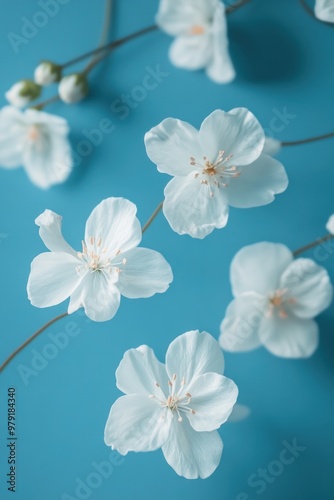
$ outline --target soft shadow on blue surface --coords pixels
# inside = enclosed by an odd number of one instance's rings
[[[238,62],[236,67],[238,76],[238,79],[251,82],[262,82],[268,84],[292,80],[299,76],[303,66],[307,65],[307,54],[304,53],[302,45],[296,35],[294,30],[290,32],[286,27],[283,22],[280,24],[269,18],[263,18],[254,20],[247,26],[242,25],[234,26],[230,29],[230,38],[231,52],[235,57]]]

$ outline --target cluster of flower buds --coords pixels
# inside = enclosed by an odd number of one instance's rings
[[[48,86],[55,83],[59,83],[58,90],[59,96],[62,101],[68,104],[79,102],[88,94],[88,87],[87,78],[84,73],[73,73],[62,77],[62,66],[44,59],[36,68],[34,72],[34,80],[30,79],[21,80],[13,85],[5,94],[6,98],[11,105],[20,108],[27,106],[33,101],[40,97],[43,87]]]

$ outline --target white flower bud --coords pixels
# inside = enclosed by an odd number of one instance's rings
[[[76,73],[63,77],[60,82],[59,87],[59,95],[62,100],[66,103],[70,104],[75,103],[81,100],[87,95],[88,91],[88,86],[87,79],[85,75],[81,73]]]
[[[50,61],[42,61],[36,68],[34,74],[34,79],[37,84],[42,86],[46,86],[51,84],[60,80],[61,76],[61,67],[58,65]]]
[[[9,103],[16,107],[20,108],[26,106],[32,101],[38,98],[41,92],[41,86],[37,84],[31,80],[23,80],[16,83],[4,94]]]
[[[332,215],[331,215],[326,225],[326,229],[327,229],[329,233],[334,235],[334,214]]]

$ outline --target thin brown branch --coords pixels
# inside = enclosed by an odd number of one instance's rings
[[[50,326],[64,317],[68,315],[68,313],[66,312],[54,318],[45,324],[15,350],[0,366],[0,372],[15,358],[17,354],[18,354],[37,337],[45,330]]]

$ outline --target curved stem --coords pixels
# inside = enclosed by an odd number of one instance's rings
[[[77,63],[87,58],[96,54],[102,53],[106,52],[106,56],[110,51],[119,46],[145,34],[158,29],[158,25],[153,25],[137,31],[131,34],[109,43],[101,46],[71,60],[60,66],[64,68]]]
[[[33,106],[31,106],[31,109],[41,110],[47,105],[57,101],[61,98],[59,96],[58,94],[54,96],[39,103]]]
[[[106,0],[105,17],[101,35],[98,47],[104,46],[107,42],[111,24],[112,14],[113,0]],[[94,54],[91,61],[87,64],[83,71],[84,74],[88,74],[104,57],[104,55]]]
[[[225,11],[227,15],[228,14],[232,13],[244,5],[248,3],[249,3],[250,0],[240,0],[240,1],[236,3],[233,5],[226,7]]]
[[[58,316],[47,323],[36,332],[28,339],[15,350],[5,361],[0,367],[0,372],[5,368],[16,355],[28,345],[38,336],[46,329],[51,325],[69,314],[67,312]],[[109,31],[112,12],[113,0],[106,0],[106,6],[103,27],[99,45],[104,45],[107,39]],[[46,105],[54,102],[59,99],[59,95],[56,95],[40,103],[32,108],[40,110]],[[93,57],[86,67],[84,72],[89,72],[92,67],[100,61],[101,57],[100,56],[96,57]]]
[[[14,358],[19,353],[37,337],[50,326],[61,319],[69,314],[66,312],[49,321],[38,330],[15,350],[0,366],[0,373]],[[150,217],[146,223],[142,228],[142,234],[146,231],[158,214],[162,208],[164,202],[161,202]]]
[[[82,60],[92,55],[102,53],[101,57],[92,60],[86,67],[83,71],[86,75],[101,61],[106,57],[107,57],[112,50],[126,43],[127,42],[153,30],[158,28],[156,25],[145,28],[125,37],[119,39],[115,41],[86,53],[79,57],[70,61],[61,67],[63,68],[73,64]],[[32,107],[39,110],[44,108],[48,104],[57,101],[59,98],[59,94],[49,99],[42,102]]]
[[[45,330],[50,326],[59,320],[68,315],[68,313],[66,312],[54,318],[47,323],[38,330],[29,338],[16,349],[0,366],[0,372],[11,362],[16,355],[20,352]]]
[[[102,45],[97,48],[83,54],[61,65],[61,68],[66,68],[87,58],[101,53],[100,58],[94,58],[86,67],[83,71],[86,75],[101,61],[110,54],[112,50],[124,44],[145,34],[149,33],[158,29],[158,25],[151,25],[151,26],[144,28],[110,43]],[[239,2],[226,8],[226,14],[232,13],[250,1],[251,0],[240,0]],[[57,95],[32,107],[41,110],[45,106],[50,103],[57,101],[60,97]]]
[[[105,45],[102,45],[97,48],[87,52],[61,65],[62,69],[68,67],[96,54],[103,53],[103,57],[106,57],[110,51],[119,46],[141,36],[151,32],[160,29],[156,24],[149,26],[117,40],[109,43]],[[245,4],[250,2],[250,0],[241,0],[233,5],[227,7],[225,11],[227,15],[237,10]]]
[[[146,231],[158,214],[162,208],[163,204],[163,202],[161,202],[155,210],[148,220],[142,228],[142,235]]]
[[[312,9],[308,4],[306,1],[307,0],[300,0],[300,2],[305,11],[312,17],[315,18],[314,13]]]
[[[322,243],[329,241],[329,240],[334,238],[334,234],[328,234],[294,251],[293,254],[295,257],[306,251],[315,247],[321,244]]]
[[[300,140],[292,141],[285,141],[281,142],[282,147],[287,146],[292,146],[309,143],[322,140],[329,138],[334,137],[334,132],[332,132],[318,136],[313,137]]]

